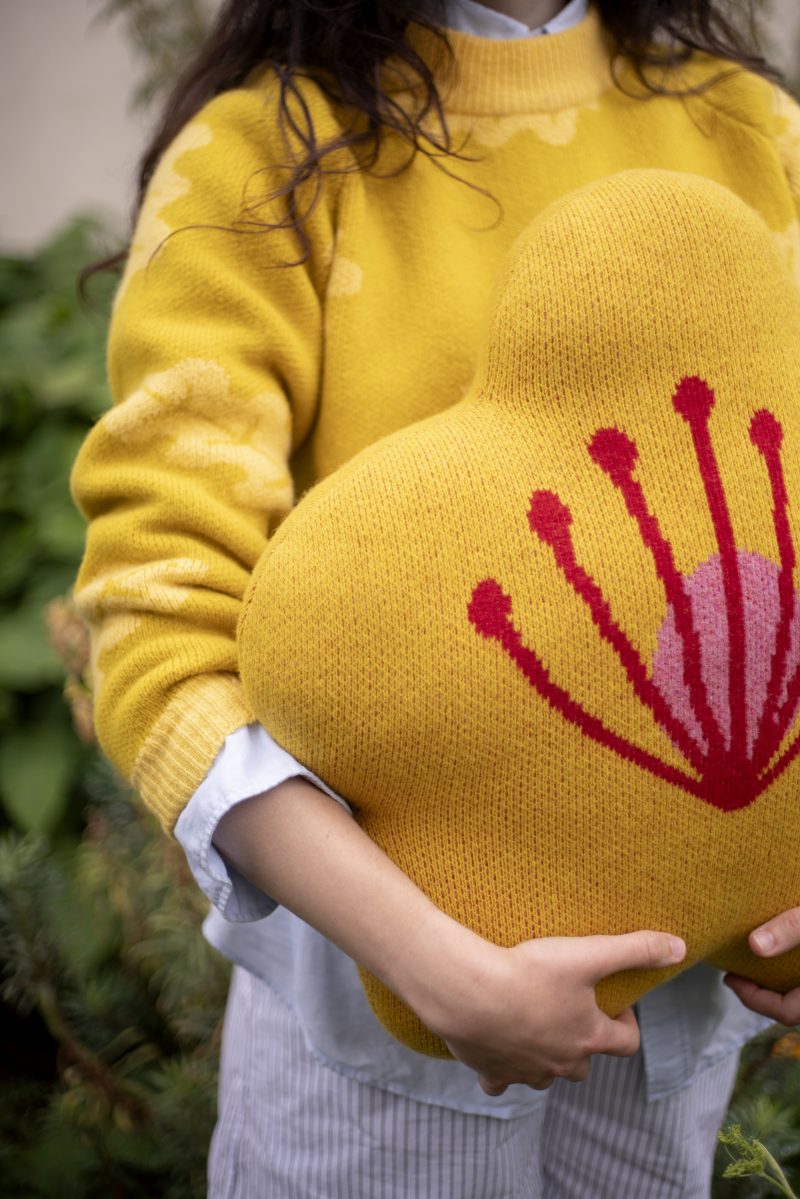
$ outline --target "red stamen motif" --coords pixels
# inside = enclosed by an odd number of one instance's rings
[[[783,430],[775,417],[764,409],[753,415],[749,438],[764,459],[772,491],[774,522],[781,568],[737,549],[726,497],[709,430],[715,395],[701,378],[682,378],[672,397],[673,408],[689,425],[720,554],[697,569],[697,584],[676,569],[672,547],[648,507],[640,482],[633,476],[639,456],[635,442],[618,428],[598,429],[587,446],[590,457],[619,492],[653,561],[667,598],[670,634],[659,649],[659,679],[678,655],[679,685],[660,686],[615,618],[600,586],[577,560],[572,535],[573,515],[558,495],[546,490],[532,494],[527,520],[533,534],[552,550],[556,566],[586,607],[600,635],[613,649],[638,700],[648,708],[699,778],[679,770],[615,733],[553,681],[539,656],[524,644],[513,620],[511,598],[493,578],[476,585],[467,611],[470,622],[484,638],[495,640],[549,705],[588,737],[636,765],[726,812],[750,805],[800,753],[800,733],[768,769],[793,722],[800,703],[800,599],[794,592],[793,575],[796,559],[788,522],[788,502],[781,460]],[[759,615],[775,610],[775,644],[769,665],[764,658],[750,681],[747,676],[746,607],[765,596]],[[703,645],[697,622],[709,619],[702,606],[714,602],[717,595],[725,610],[725,659],[703,659]],[[751,712],[756,673],[761,681],[762,708]],[[729,711],[715,712],[721,684]],[[774,585],[777,572],[777,606],[762,589]]]
[[[694,779],[670,766],[616,734],[553,682],[539,657],[530,649],[524,645],[511,617],[511,597],[504,593],[495,580],[487,579],[476,587],[469,608],[469,617],[479,633],[488,638],[497,639],[531,684],[552,707],[589,737],[654,774],[683,787],[695,794],[701,795],[701,785]]]
[[[726,597],[726,615],[728,624],[729,666],[729,699],[731,722],[729,753],[734,774],[744,766],[746,742],[746,722],[745,691],[741,684],[744,672],[745,650],[745,633],[742,588],[733,529],[716,458],[711,443],[708,427],[715,396],[705,382],[695,376],[681,381],[673,398],[673,406],[689,425],[720,552]]]
[[[551,492],[535,492],[532,497],[528,523],[541,540],[552,546],[556,562],[575,592],[582,598],[602,636],[615,650],[640,701],[650,708],[657,720],[667,728],[672,738],[695,768],[700,770],[703,760],[702,752],[681,723],[674,718],[660,693],[654,685],[637,651],[615,620],[599,586],[577,562],[569,529],[572,519],[568,509]],[[560,511],[561,519],[558,527],[550,519],[557,504]],[[552,536],[557,527],[558,536]]]
[[[792,618],[794,613],[794,597],[793,576],[795,564],[795,554],[788,521],[788,501],[780,456],[783,437],[781,426],[770,412],[762,409],[753,416],[749,431],[750,439],[764,458],[773,497],[773,514],[781,565],[778,583],[780,615],[766,699],[753,753],[754,763],[766,765],[778,747],[786,731],[787,720],[791,720],[797,702],[779,715],[778,710],[790,644]]]
[[[652,555],[657,575],[664,585],[667,600],[674,610],[677,629],[684,646],[683,675],[692,696],[693,704],[711,754],[720,762],[724,754],[723,737],[708,700],[700,669],[700,644],[683,578],[676,568],[671,545],[662,535],[658,521],[649,511],[641,486],[631,473],[639,453],[628,437],[615,429],[603,429],[596,433],[588,447],[590,456],[609,476],[622,495],[629,513],[637,522],[643,543]],[[629,451],[620,452],[623,441],[634,448],[633,456]],[[630,462],[630,470],[623,472],[619,466],[624,461]],[[614,454],[615,442],[620,448]]]

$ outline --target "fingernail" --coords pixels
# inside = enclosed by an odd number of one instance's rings
[[[769,952],[775,948],[776,942],[776,938],[774,933],[767,929],[762,929],[752,934],[752,940],[759,949],[763,952]]]
[[[682,939],[675,937],[670,937],[670,949],[672,958],[677,961],[682,959],[685,955],[686,951],[686,945]]]

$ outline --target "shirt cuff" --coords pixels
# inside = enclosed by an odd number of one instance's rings
[[[256,723],[244,726],[229,734],[206,776],[180,815],[175,826],[175,835],[185,852],[194,877],[203,892],[228,922],[246,922],[262,919],[274,911],[278,904],[230,865],[212,843],[216,827],[224,815],[238,803],[262,793],[293,777],[305,777],[350,812],[350,805],[315,775],[279,746],[261,725]]]

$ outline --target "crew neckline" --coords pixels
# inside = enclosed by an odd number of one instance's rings
[[[450,29],[444,31],[454,56],[451,64],[439,35],[416,22],[409,25],[406,36],[408,43],[429,65],[436,76],[445,110],[462,115],[507,115],[517,113],[547,113],[591,103],[613,86],[611,67],[613,43],[593,5],[583,19],[569,29],[543,36],[497,39],[480,37]],[[394,87],[387,81],[388,92],[407,90],[401,83]]]

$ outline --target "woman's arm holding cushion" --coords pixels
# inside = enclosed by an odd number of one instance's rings
[[[221,820],[214,839],[218,848],[243,876],[329,938],[406,1001],[435,1033],[445,1039],[454,1055],[477,1072],[486,1091],[496,1095],[514,1081],[542,1089],[555,1077],[585,1078],[593,1053],[632,1054],[639,1046],[638,1030],[631,1010],[613,1021],[598,1009],[593,986],[602,977],[625,968],[657,968],[681,960],[686,946],[664,933],[645,931],[615,937],[547,938],[504,949],[489,943],[441,912],[365,833],[339,804],[303,779],[290,779],[262,795],[237,805]]]

